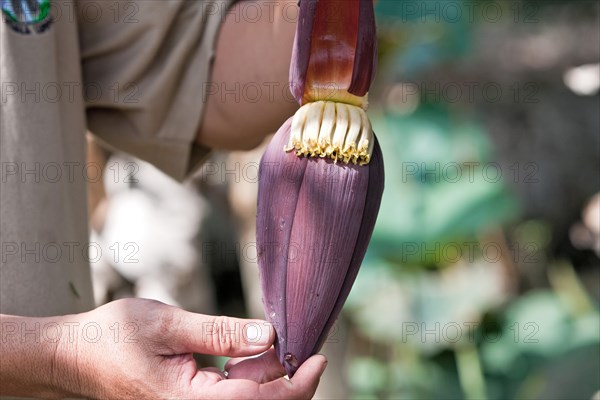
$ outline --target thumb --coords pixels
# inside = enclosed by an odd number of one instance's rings
[[[184,352],[194,352],[203,354],[233,357],[241,357],[259,354],[269,349],[275,340],[275,332],[272,325],[263,320],[234,318],[225,316],[214,316],[191,313],[183,310],[178,310],[175,317],[176,323],[172,325],[174,329],[171,333],[172,346],[178,348]]]

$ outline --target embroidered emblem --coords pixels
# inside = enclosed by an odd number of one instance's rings
[[[50,13],[51,5],[49,0],[1,0],[1,5],[4,22],[15,31],[22,34],[39,34],[44,32],[50,27],[52,20]]]

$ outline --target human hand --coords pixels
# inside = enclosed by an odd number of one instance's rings
[[[61,340],[56,352],[54,380],[64,393],[95,398],[111,398],[260,399],[303,399],[312,397],[326,365],[325,357],[317,355],[305,362],[292,379],[283,378],[284,372],[272,349],[258,357],[231,359],[226,366],[227,376],[217,368],[197,368],[192,353],[196,353],[234,357],[245,357],[263,353],[271,347],[275,334],[271,325],[262,320],[248,320],[195,314],[154,301],[141,299],[123,299],[105,305],[87,313],[64,318],[82,328],[81,334]]]

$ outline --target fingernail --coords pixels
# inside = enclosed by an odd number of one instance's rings
[[[323,373],[326,368],[328,364],[328,361],[326,357],[324,355],[323,358],[324,359],[322,365],[321,373]]]
[[[244,329],[245,338],[247,342],[251,345],[260,347],[268,345],[272,343],[271,335],[273,328],[271,324],[266,321],[261,323],[252,322],[247,324]]]

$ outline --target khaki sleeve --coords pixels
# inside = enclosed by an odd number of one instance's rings
[[[234,0],[197,1],[175,0],[111,1],[79,0],[77,10],[88,129],[104,144],[150,162],[175,179],[182,180],[209,151],[194,142],[200,124],[219,28]]]
[[[89,243],[86,204],[86,183],[95,178],[96,171],[87,168],[85,153],[85,117],[76,21],[68,16],[72,5],[67,1],[56,2],[51,8],[47,0],[26,1],[20,0],[3,0],[0,24],[0,68],[1,90],[0,103],[0,168],[1,172],[0,213],[1,260],[0,267],[0,313],[28,316],[49,316],[83,312],[93,308],[92,282],[89,265],[94,243]]]

